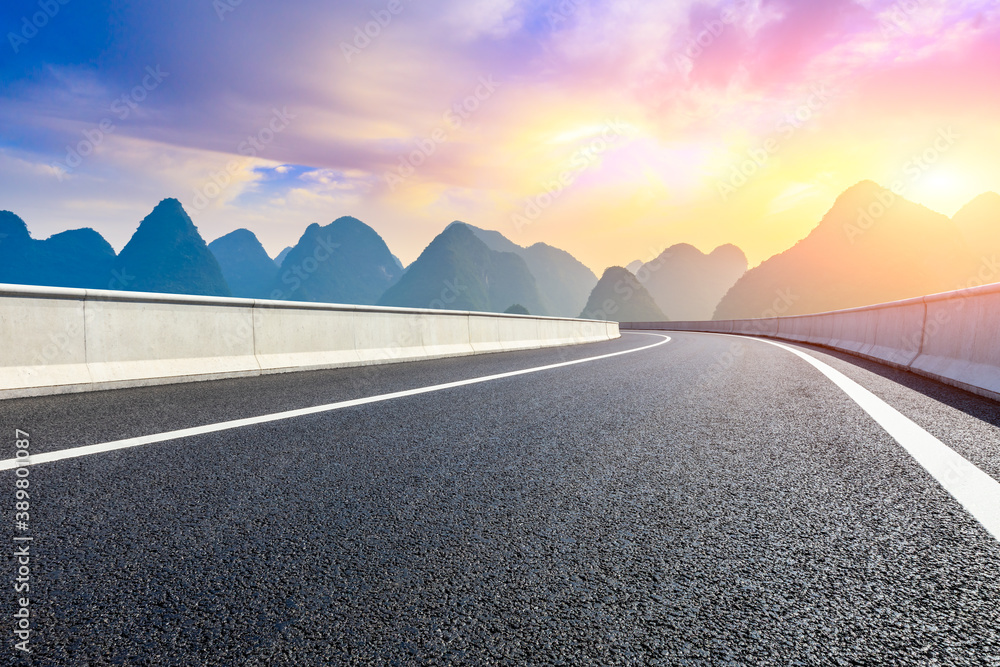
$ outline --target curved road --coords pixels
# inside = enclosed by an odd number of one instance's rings
[[[16,594],[6,585],[6,652],[12,664],[511,664],[1000,665],[1000,543],[844,391],[795,354],[760,340],[671,332],[669,342],[654,334],[626,334],[618,341],[549,350],[0,402],[0,459],[13,457],[15,427],[29,433],[34,455],[558,364],[554,368],[44,463],[31,466],[31,658],[13,649]],[[1000,408],[994,403],[904,373],[808,346],[792,346],[833,367],[866,388],[994,479],[1000,479]],[[0,472],[7,541],[14,538],[14,471]],[[11,582],[17,569],[11,547],[0,564]]]

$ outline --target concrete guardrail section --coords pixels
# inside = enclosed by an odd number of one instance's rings
[[[0,285],[0,398],[19,397],[315,369],[344,367],[557,346],[609,340],[620,337],[616,322],[470,312],[360,306],[9,285]]]
[[[745,320],[727,320],[700,322],[622,323],[621,329],[646,329],[744,334],[814,344],[846,352],[913,372],[994,400],[1000,400],[1000,283],[900,301],[846,310],[807,315]]]

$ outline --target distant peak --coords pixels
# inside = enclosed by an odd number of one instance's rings
[[[601,277],[601,281],[623,277],[634,278],[633,274],[623,267],[619,266],[611,266],[606,269]]]
[[[85,227],[86,228],[81,228],[63,231],[49,237],[49,239],[59,237],[63,238],[86,239],[99,239],[104,242],[103,236],[93,228]]]
[[[259,244],[259,241],[253,232],[245,228],[241,228],[235,230],[216,239],[210,243],[210,247],[220,244],[233,243],[242,243]]]
[[[369,226],[357,218],[352,216],[342,216],[334,220],[332,224],[342,226],[367,227]]]
[[[889,202],[910,202],[900,195],[891,192],[886,188],[871,180],[864,180],[852,186],[839,195],[831,208],[830,213],[853,214],[859,208],[867,208],[877,202],[885,206]]]
[[[177,198],[165,198],[156,205],[153,210],[156,211],[166,210],[179,211],[184,211],[182,204]]]
[[[850,193],[855,190],[867,192],[874,190],[884,190],[885,188],[876,182],[870,179],[866,179],[859,182],[845,190],[844,194]]]
[[[692,245],[687,243],[677,243],[667,248],[662,254],[695,254],[703,256],[704,254],[699,249]]]
[[[24,221],[18,216],[12,212],[8,211],[0,211],[0,234],[26,239],[30,239],[30,234]]]
[[[837,199],[838,202],[843,201],[856,201],[860,199],[868,199],[887,189],[872,180],[863,180],[844,191]]]
[[[979,195],[962,207],[962,210],[969,209],[1000,208],[1000,194],[992,191],[988,191]]]
[[[459,234],[474,234],[473,229],[470,225],[460,221],[455,221],[446,227],[442,234],[454,235]]]
[[[174,198],[167,198],[158,203],[154,208],[140,223],[139,227],[168,228],[194,228],[194,224],[179,201]]]
[[[738,257],[746,261],[746,256],[743,250],[734,244],[724,244],[715,248],[710,254],[712,256],[727,256]]]

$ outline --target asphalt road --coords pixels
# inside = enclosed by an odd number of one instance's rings
[[[672,332],[670,343],[632,354],[339,410],[30,467],[31,658],[14,649],[16,594],[5,584],[3,664],[76,665],[561,664],[1000,665],[1000,544],[849,397],[797,356],[762,341]],[[627,333],[622,340],[560,349],[0,402],[0,459],[13,457],[15,427],[28,432],[34,454],[590,357],[650,345],[655,337]],[[1000,407],[989,401],[844,355],[798,346],[844,372],[991,475],[1000,479]],[[15,472],[0,472],[5,540],[14,540]],[[4,581],[13,582],[18,567],[11,546],[0,561]]]

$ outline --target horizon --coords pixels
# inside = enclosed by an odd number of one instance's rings
[[[0,112],[0,207],[19,215],[39,240],[68,229],[92,227],[119,252],[164,192],[178,198],[208,242],[241,227],[252,230],[273,258],[308,226],[351,214],[375,229],[407,266],[452,219],[499,232],[523,247],[542,242],[566,250],[599,275],[604,268],[643,261],[680,242],[706,252],[730,242],[743,250],[753,267],[806,237],[847,187],[870,179],[948,217],[981,193],[1000,191],[998,94],[991,82],[1000,54],[1000,8],[981,2],[769,1],[679,2],[667,8],[579,1],[450,3],[436,11],[405,1],[272,8],[219,0],[157,7],[98,8],[58,4],[40,20],[35,2],[19,2],[1,9],[5,31]]]

